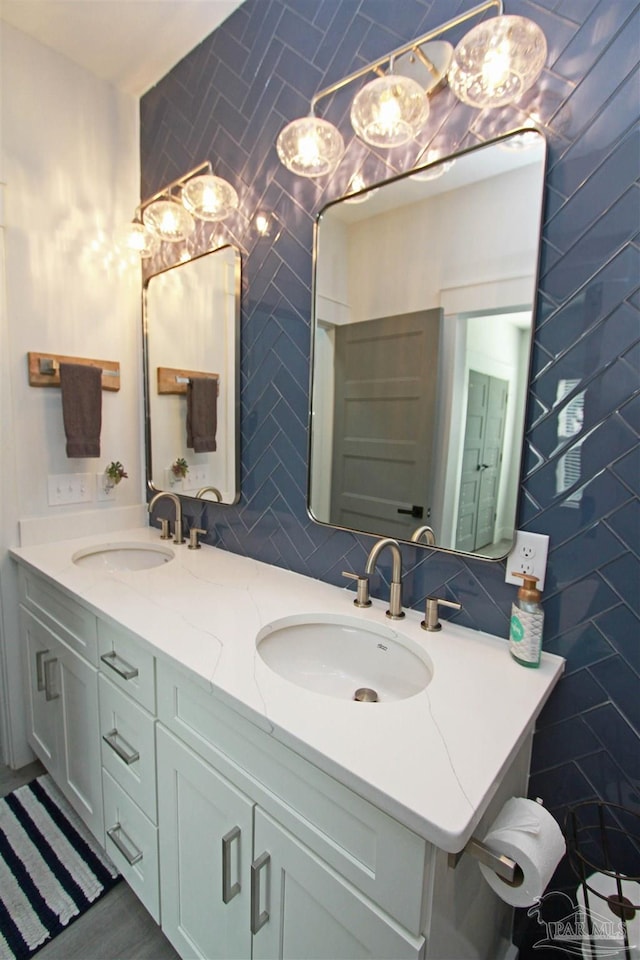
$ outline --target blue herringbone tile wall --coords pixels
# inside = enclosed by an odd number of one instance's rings
[[[548,62],[539,82],[517,107],[486,113],[467,108],[446,91],[436,99],[421,145],[444,135],[464,147],[537,116],[549,143],[548,187],[519,525],[552,536],[546,595],[546,648],[567,657],[567,674],[542,715],[535,743],[531,790],[561,817],[566,804],[595,795],[640,807],[639,435],[640,431],[638,279],[638,68],[639,6],[636,0],[507,0],[507,12],[525,15],[542,25],[549,42]],[[237,507],[209,507],[204,523],[211,543],[338,584],[342,568],[361,569],[372,540],[314,525],[305,510],[313,221],[322,204],[342,194],[353,170],[363,165],[368,182],[410,165],[418,152],[392,151],[390,158],[377,156],[354,139],[347,118],[347,99],[337,94],[331,107],[349,147],[336,176],[317,183],[294,177],[278,163],[274,139],[287,121],[307,112],[312,93],[473,4],[451,0],[249,0],[141,100],[142,197],[206,158],[237,186],[242,207],[226,234],[243,247],[242,364],[242,498]],[[405,547],[409,603],[419,607],[430,592],[461,600],[463,624],[505,636],[513,588],[504,584],[504,567]],[[581,444],[582,476],[570,499],[555,492],[558,464],[576,442]],[[574,394],[584,392],[584,427],[579,435],[558,446],[557,420]],[[248,221],[258,208],[276,210],[284,229],[275,244],[252,240]],[[559,381],[576,380],[574,392],[558,401]]]

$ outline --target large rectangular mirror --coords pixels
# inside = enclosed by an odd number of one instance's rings
[[[315,239],[315,271],[308,511],[315,520],[356,531],[437,545],[441,548],[492,559],[506,556],[514,538],[539,252],[546,148],[543,136],[535,131],[519,131],[329,204],[318,216]]]
[[[239,250],[229,245],[177,264],[150,277],[145,284],[143,300],[147,481],[151,491],[168,490],[177,494],[231,504],[237,502],[240,493],[239,434],[239,337],[241,264]]]

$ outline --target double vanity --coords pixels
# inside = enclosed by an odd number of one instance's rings
[[[534,721],[564,668],[561,658],[545,654],[538,670],[524,670],[509,657],[506,641],[445,622],[441,631],[424,632],[416,610],[397,623],[385,617],[386,602],[357,609],[351,592],[209,546],[196,549],[161,541],[155,528],[144,528],[12,550],[19,565],[22,638],[27,676],[29,737],[32,747],[182,957],[216,958],[282,957],[473,958],[511,957],[511,910],[481,878],[478,862],[468,853],[455,858],[473,836],[481,839],[507,798],[526,793]],[[352,699],[360,688],[376,691],[378,703]]]

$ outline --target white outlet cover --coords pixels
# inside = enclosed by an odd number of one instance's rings
[[[549,535],[531,533],[527,531],[516,531],[514,545],[506,560],[505,582],[517,585],[522,585],[522,578],[513,576],[514,572],[530,573],[538,578],[536,586],[541,592],[544,588],[549,542]]]

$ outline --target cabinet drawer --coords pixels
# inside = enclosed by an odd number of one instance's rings
[[[103,766],[153,822],[157,823],[155,779],[156,775],[155,750],[155,723],[152,717],[101,673],[99,680],[101,753]]]
[[[107,772],[103,770],[103,786],[105,817],[105,847],[108,854],[155,921],[159,924],[159,874],[157,829]]]
[[[155,657],[139,644],[137,640],[125,631],[99,620],[98,625],[98,648],[100,660],[100,669],[115,685],[123,690],[151,713],[155,715],[156,705],[155,682]]]
[[[19,581],[20,599],[23,605],[38,616],[42,622],[61,638],[73,649],[95,666],[97,662],[97,628],[96,617],[60,589],[51,585],[45,580],[20,566]]]
[[[432,849],[425,840],[223,705],[212,695],[164,662],[158,661],[158,718],[221,773],[247,793],[293,834],[367,896],[382,907],[412,933],[418,936],[423,924],[423,883]]]

